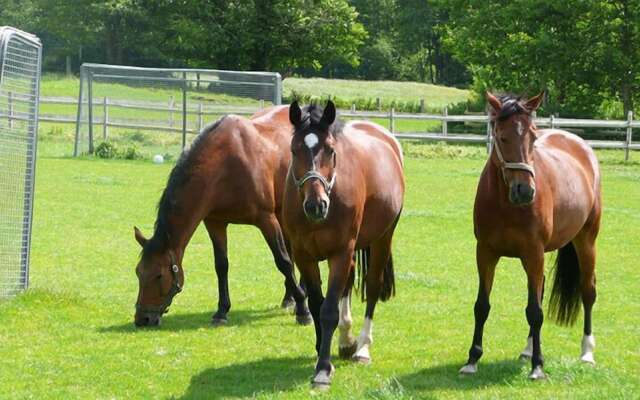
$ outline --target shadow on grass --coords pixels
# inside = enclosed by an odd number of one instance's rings
[[[513,381],[525,380],[527,375],[523,373],[523,368],[529,369],[529,363],[517,360],[502,360],[493,362],[480,362],[478,366],[478,372],[473,376],[459,374],[458,371],[462,365],[460,364],[450,364],[436,365],[432,367],[421,370],[411,374],[399,376],[397,380],[406,392],[427,394],[426,392],[445,389],[450,390],[462,390],[460,391],[473,390],[481,387],[502,386],[509,386],[513,384]]]
[[[295,358],[267,358],[239,364],[235,364],[217,368],[208,368],[192,378],[190,384],[185,393],[178,399],[205,399],[235,397],[254,397],[258,394],[276,393],[289,390],[300,384],[306,384],[310,381],[314,358],[297,357]]]
[[[211,320],[214,311],[209,312],[191,313],[182,314],[178,313],[172,314],[171,312],[163,316],[160,327],[154,327],[138,328],[133,325],[133,315],[131,315],[131,319],[126,323],[99,328],[98,331],[102,333],[115,332],[128,332],[152,330],[175,331],[184,331],[212,327]],[[224,330],[224,326],[241,326],[249,324],[256,321],[280,317],[284,315],[291,318],[293,324],[295,324],[295,316],[288,311],[278,308],[267,308],[258,310],[231,310],[228,315],[228,320],[227,324],[219,327]]]

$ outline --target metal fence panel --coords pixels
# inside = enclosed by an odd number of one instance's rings
[[[97,64],[83,64],[81,68],[74,155],[92,153],[97,143],[103,141],[117,141],[117,136],[109,136],[109,127],[116,128],[130,126],[160,131],[178,133],[161,142],[171,142],[173,146],[184,147],[188,141],[187,133],[196,132],[209,121],[202,121],[202,112],[195,114],[193,110],[203,110],[205,116],[207,110],[222,105],[251,105],[280,104],[282,96],[282,79],[278,73],[262,72],[249,72],[197,69],[177,69],[132,67]],[[156,110],[137,112],[118,106],[124,102],[156,103]],[[157,107],[157,103],[166,104],[164,108]],[[170,149],[166,147],[157,151]],[[128,133],[135,133],[135,129]]]
[[[41,43],[37,37],[10,27],[0,27],[0,298],[13,295],[27,287],[28,282],[36,155],[39,87],[41,68]]]

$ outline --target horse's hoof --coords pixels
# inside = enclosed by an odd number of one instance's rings
[[[296,315],[296,322],[300,325],[307,326],[305,325],[310,325],[313,321],[312,317],[310,313],[302,315]]]
[[[294,307],[296,303],[292,296],[287,298],[284,298],[281,303],[281,308],[286,309],[288,309]]]
[[[316,374],[312,380],[311,384],[313,389],[320,391],[327,391],[331,384],[331,382],[335,369],[332,364],[330,371],[321,370],[318,372]]]
[[[532,354],[524,352],[522,352],[519,356],[519,360],[522,361],[530,361]]]
[[[349,346],[349,345],[343,347],[339,347],[339,357],[342,359],[348,359],[352,358],[355,353],[357,349],[357,342],[353,341],[355,342],[353,344]]]
[[[528,378],[531,380],[542,380],[546,379],[546,375],[543,370],[541,366],[536,366],[529,375]]]
[[[476,373],[477,373],[478,368],[477,367],[477,362],[476,364],[472,364],[470,363],[465,365],[459,370],[459,374],[466,375],[472,375]]]
[[[370,357],[355,355],[352,358],[353,361],[363,365],[367,365],[371,364],[371,359]]]
[[[589,352],[582,355],[580,359],[582,362],[587,364],[594,365],[596,364],[593,353]]]
[[[225,317],[215,317],[215,315],[212,319],[212,325],[217,327],[218,326],[223,326],[227,324],[228,322],[227,318]]]

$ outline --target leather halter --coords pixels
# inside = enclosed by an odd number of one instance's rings
[[[179,282],[178,275],[179,269],[173,252],[169,250],[170,262],[171,262],[169,267],[172,277],[172,285],[163,302],[163,303],[157,306],[148,306],[144,307],[140,304],[136,304],[136,309],[142,312],[149,313],[154,313],[163,314],[167,312],[168,308],[171,304],[173,299],[176,295],[182,291],[182,287]]]
[[[316,170],[315,160],[313,158],[313,154],[311,154],[312,160],[312,169],[308,171],[304,174],[302,178],[298,179],[295,176],[295,174],[292,169],[292,165],[293,159],[290,163],[289,167],[289,171],[294,183],[298,188],[302,188],[305,183],[306,182],[313,179],[318,179],[323,186],[327,196],[331,196],[330,195],[335,183],[337,174],[335,171],[336,161],[336,157],[335,152],[333,156],[334,166],[334,171],[332,176],[330,180],[326,178]]]
[[[534,180],[535,178],[535,171],[533,167],[527,163],[523,162],[507,162],[505,161],[500,148],[498,139],[493,141],[493,146],[496,150],[496,154],[498,158],[504,181],[508,185],[505,174],[505,169],[518,170],[522,170],[527,172],[531,174]]]

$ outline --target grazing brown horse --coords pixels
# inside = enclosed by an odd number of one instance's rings
[[[331,340],[336,327],[340,328],[340,356],[364,362],[370,362],[369,346],[372,342],[372,320],[377,299],[385,301],[395,292],[391,246],[392,237],[403,205],[404,183],[401,147],[392,135],[379,125],[367,122],[350,122],[346,124],[336,120],[336,111],[333,103],[329,102],[324,110],[314,104],[301,110],[295,101],[290,108],[290,120],[295,129],[291,143],[292,160],[287,178],[283,204],[283,227],[291,241],[293,258],[298,267],[309,298],[309,305],[315,326],[318,357],[313,383],[314,387],[325,388],[329,386],[334,368],[330,360]],[[357,341],[351,336],[350,294],[354,279],[354,255],[357,251],[362,274],[363,300],[365,292],[367,304],[363,329]],[[327,294],[323,299],[318,261],[328,259],[329,271]]]
[[[274,257],[276,265],[285,278],[286,291],[282,306],[288,306],[294,298],[298,323],[307,324],[311,322],[303,291],[297,284],[279,219],[285,180],[290,160],[289,145],[292,127],[288,121],[288,107],[281,105],[256,114],[251,119],[230,115],[203,129],[188,150],[183,153],[172,171],[160,200],[154,234],[148,241],[136,227],[134,236],[143,248],[141,258],[136,268],[139,284],[135,321],[136,326],[157,325],[176,294],[181,290],[184,280],[182,265],[184,250],[198,225],[203,220],[212,242],[219,290],[218,308],[213,317],[213,324],[226,323],[230,305],[228,286],[227,224],[247,224],[259,227]]]
[[[591,311],[596,298],[595,273],[595,243],[599,229],[601,214],[600,174],[597,158],[589,146],[577,136],[565,131],[554,129],[537,130],[531,115],[540,105],[542,94],[527,100],[508,95],[497,97],[488,93],[494,141],[493,151],[483,170],[478,186],[474,210],[474,230],[477,241],[476,258],[479,277],[479,289],[474,309],[475,329],[467,363],[459,372],[469,374],[477,372],[477,363],[482,355],[482,341],[483,327],[490,310],[489,300],[496,264],[501,256],[520,258],[528,279],[528,304],[526,308],[526,317],[530,327],[528,342],[521,356],[531,358],[532,368],[529,378],[534,379],[545,378],[540,342],[540,332],[543,321],[544,253],[558,249],[549,311],[561,325],[573,324],[577,318],[580,297],[584,307],[584,335],[582,341],[582,361],[592,363],[595,342],[591,327]]]

